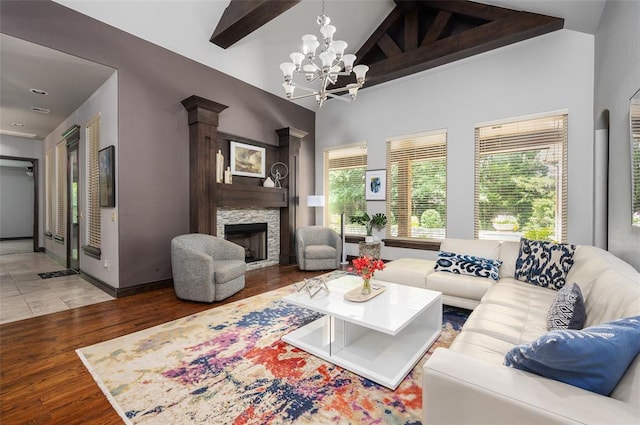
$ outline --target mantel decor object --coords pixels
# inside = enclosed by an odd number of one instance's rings
[[[265,148],[232,141],[230,141],[230,160],[231,174],[240,176],[265,178]]]

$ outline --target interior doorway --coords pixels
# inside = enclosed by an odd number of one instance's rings
[[[20,157],[0,155],[0,164],[3,168],[10,169],[14,172],[24,173],[24,179],[31,178],[33,183],[31,186],[30,192],[27,196],[33,200],[32,204],[31,211],[25,211],[3,212],[0,216],[3,220],[7,220],[18,214],[29,214],[32,218],[32,224],[29,228],[28,234],[15,234],[16,238],[21,238],[31,236],[32,240],[31,244],[31,251],[36,252],[40,250],[39,245],[39,184],[39,161],[35,158]],[[11,197],[11,191],[7,191],[3,190],[3,196],[7,195]],[[7,206],[15,205],[15,202],[3,203]],[[4,235],[0,238],[10,240],[10,236],[6,238]]]

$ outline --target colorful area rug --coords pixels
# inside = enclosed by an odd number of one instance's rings
[[[292,286],[286,287],[78,350],[78,354],[112,404],[127,424],[302,424],[420,424],[422,411],[421,366],[436,347],[448,346],[458,333],[469,311],[445,307],[442,335],[395,391],[388,389],[282,342],[280,338],[287,333],[319,317],[317,313],[279,301],[284,296],[296,289]],[[333,272],[330,277],[339,277],[344,272]]]
[[[44,279],[60,277],[72,275],[79,274],[79,272],[75,270],[69,269],[65,269],[63,270],[48,272],[38,273],[41,279]]]

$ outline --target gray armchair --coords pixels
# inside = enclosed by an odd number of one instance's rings
[[[296,255],[298,266],[301,270],[331,270],[339,268],[341,254],[342,252],[342,242],[339,235],[333,230],[329,228],[320,226],[299,227],[296,231]]]
[[[171,258],[174,287],[177,297],[187,300],[205,302],[210,302],[222,300],[234,294],[244,288],[246,267],[244,248],[227,240],[204,234],[187,234],[173,238],[171,244]]]

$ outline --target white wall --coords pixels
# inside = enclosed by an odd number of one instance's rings
[[[118,118],[117,114],[118,106],[118,91],[117,71],[83,104],[51,133],[45,139],[45,151],[55,150],[55,146],[62,138],[62,133],[75,124],[80,125],[79,163],[81,197],[79,207],[81,214],[80,223],[80,246],[87,245],[87,207],[86,132],[86,122],[97,113],[101,113],[101,149],[111,145],[115,145],[116,157],[116,177],[118,174]],[[82,271],[114,287],[119,287],[118,228],[118,186],[118,182],[116,178],[116,208],[101,208],[101,245],[102,255],[100,261],[86,255],[80,249],[80,267]],[[55,257],[66,259],[66,240],[64,245],[48,238],[45,242],[46,249],[53,253]],[[104,267],[107,260],[108,267]]]
[[[39,247],[44,246],[44,211],[45,207],[44,192],[44,160],[43,141],[34,139],[24,138],[4,135],[0,135],[0,155],[4,155],[9,156],[25,158],[38,159],[39,174],[38,176],[40,192],[39,195],[39,235],[33,235],[37,238]],[[29,211],[30,217],[33,217],[33,210]],[[34,231],[31,229],[30,234]]]
[[[633,265],[636,269],[640,271],[640,228],[631,226],[631,172],[629,110],[629,99],[640,87],[640,48],[638,42],[640,38],[640,1],[607,1],[595,39],[595,97],[594,116],[597,121],[605,110],[609,110],[609,143],[608,250]]]
[[[447,221],[448,237],[474,238],[474,127],[478,123],[562,110],[569,113],[569,158],[568,241],[579,244],[593,244],[593,110],[593,87],[594,39],[592,35],[566,30],[555,32],[361,91],[353,104],[330,100],[316,115],[316,171],[317,193],[324,193],[322,174],[322,153],[324,148],[364,140],[368,142],[368,169],[386,169],[385,142],[386,138],[440,129],[448,129]],[[393,259],[403,256],[434,258],[431,252],[384,247],[382,258]],[[385,212],[385,202],[369,202],[369,212]],[[347,253],[357,254],[356,244],[348,244]]]
[[[0,238],[11,238],[32,237],[33,233],[34,189],[34,183],[33,176],[27,176],[25,168],[3,167],[0,167]]]

